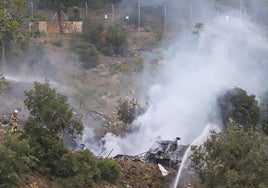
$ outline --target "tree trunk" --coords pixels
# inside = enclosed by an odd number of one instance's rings
[[[2,66],[6,64],[5,53],[5,43],[2,39],[1,41],[2,49],[2,57],[1,62],[2,60]]]
[[[63,33],[63,31],[61,21],[61,11],[59,10],[58,9],[57,13],[59,25],[59,33]]]

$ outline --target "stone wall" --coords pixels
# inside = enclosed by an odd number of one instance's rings
[[[61,22],[62,28],[63,33],[77,33],[82,32],[82,21],[63,21]],[[50,22],[44,21],[39,21],[38,24],[38,30],[42,32],[53,33],[59,33],[59,22],[55,21],[48,21]]]

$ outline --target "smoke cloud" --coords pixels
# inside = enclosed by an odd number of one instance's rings
[[[120,153],[134,155],[148,150],[157,139],[173,139],[178,136],[181,137],[181,144],[189,144],[199,135],[200,135],[207,124],[212,124],[220,126],[216,103],[217,96],[224,91],[235,86],[246,90],[250,94],[256,94],[258,97],[265,89],[265,81],[267,78],[265,67],[268,67],[266,62],[268,51],[268,46],[265,37],[260,29],[254,24],[242,19],[237,11],[233,11],[204,22],[204,28],[197,34],[193,34],[191,30],[187,30],[176,39],[163,53],[165,64],[160,70],[146,94],[149,98],[149,106],[147,112],[136,119],[133,126],[138,128],[138,131],[123,138],[117,137],[109,133],[105,136],[107,153],[113,149],[113,155]]]

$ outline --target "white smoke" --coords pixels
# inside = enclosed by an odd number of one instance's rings
[[[266,75],[264,59],[267,59],[268,47],[266,40],[262,35],[257,26],[242,19],[235,14],[223,15],[205,24],[203,29],[197,36],[190,31],[187,31],[183,34],[163,53],[166,63],[159,73],[155,83],[151,85],[148,91],[150,105],[146,113],[136,119],[133,126],[138,127],[138,131],[123,138],[117,137],[109,133],[105,136],[107,152],[113,150],[113,155],[120,153],[123,154],[137,154],[148,150],[157,138],[168,139],[173,139],[178,136],[181,137],[181,144],[190,144],[197,136],[201,134],[207,123],[218,123],[217,113],[216,100],[219,93],[228,88],[236,86],[246,90],[250,94],[260,94],[264,89],[264,83]]]

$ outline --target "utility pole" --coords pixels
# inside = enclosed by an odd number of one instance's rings
[[[243,0],[240,0],[240,18],[242,18],[242,14],[243,10],[242,11],[243,7]]]
[[[33,1],[29,2],[31,3],[31,20],[33,20]]]
[[[140,15],[140,10],[141,6],[138,2],[138,31],[140,31],[140,18],[141,20]]]
[[[164,33],[166,33],[166,19],[167,13],[166,8],[166,4],[165,3],[163,4],[164,10]]]
[[[88,6],[87,2],[85,2],[86,12],[86,18],[87,16]]]
[[[192,16],[193,18],[192,13],[192,7],[193,6],[189,5],[190,11],[190,22],[192,25]]]
[[[114,4],[112,4],[112,24],[114,24]]]

